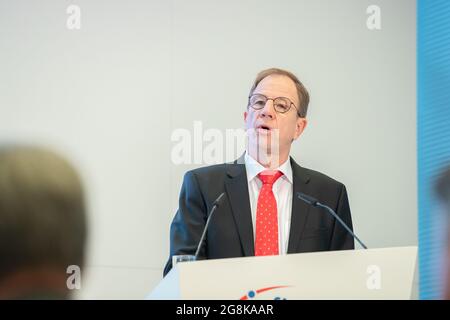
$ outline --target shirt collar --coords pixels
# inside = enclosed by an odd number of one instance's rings
[[[267,169],[254,159],[246,152],[244,157],[247,176],[248,183],[249,182],[259,175],[258,174]],[[282,165],[275,169],[281,171],[283,174],[292,185],[293,183],[293,176],[291,164],[288,158]]]

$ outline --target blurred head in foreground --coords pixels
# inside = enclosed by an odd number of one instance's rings
[[[442,174],[439,178],[436,185],[436,190],[440,200],[444,205],[445,209],[447,212],[447,221],[450,222],[450,166]],[[445,276],[445,280],[446,282],[444,292],[444,299],[450,300],[450,223],[447,223],[447,226],[445,226],[447,229],[447,245],[446,243],[447,251],[446,249],[447,255],[445,258],[446,264],[446,270],[447,274]]]
[[[0,147],[0,299],[67,299],[70,291],[66,282],[70,275],[66,273],[69,266],[75,265],[81,268],[83,264],[86,235],[86,221],[85,208],[81,183],[78,175],[74,168],[62,157],[48,150],[24,146]]]

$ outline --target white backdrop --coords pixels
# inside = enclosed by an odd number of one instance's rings
[[[243,128],[243,114],[249,89],[257,72],[268,67],[279,67],[294,71],[311,93],[308,129],[293,148],[292,154],[301,165],[321,171],[347,184],[356,233],[372,248],[417,244],[417,223],[415,53],[415,0],[280,1],[210,1],[206,0],[112,1],[75,0],[71,1],[0,1],[0,140],[37,143],[50,146],[66,154],[78,167],[83,176],[89,200],[89,228],[88,267],[83,270],[82,289],[76,296],[83,298],[142,298],[159,282],[168,253],[170,222],[177,208],[178,194],[184,172],[201,164],[174,165],[171,160],[171,151],[175,144],[170,138],[175,129],[184,128],[193,133],[194,121],[201,121],[204,130],[214,128],[221,130]],[[75,3],[81,10],[81,30],[70,30],[66,27],[67,7]],[[381,8],[381,30],[368,30],[366,8],[373,3]]]

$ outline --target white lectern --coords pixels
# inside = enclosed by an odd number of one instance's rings
[[[417,247],[400,247],[376,249],[323,252],[292,254],[279,256],[251,257],[183,262],[176,265],[158,285],[147,298],[152,299],[242,299],[246,300],[263,299],[408,299],[415,298],[415,279],[417,252]]]

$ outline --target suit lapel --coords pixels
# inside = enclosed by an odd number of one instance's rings
[[[228,177],[225,183],[225,187],[229,198],[232,211],[239,235],[241,243],[245,256],[254,256],[254,239],[249,194],[247,177],[243,159],[239,159],[235,163],[227,165],[227,173]],[[288,253],[297,253],[301,235],[305,226],[310,209],[309,205],[297,198],[297,192],[302,192],[309,195],[308,185],[310,178],[305,170],[302,168],[291,158],[291,164],[293,172],[293,186],[292,207],[290,231],[288,247]]]
[[[307,219],[308,213],[309,215],[310,206],[303,201],[297,198],[297,192],[302,192],[308,195],[308,183],[310,179],[306,171],[302,168],[291,158],[291,164],[293,172],[293,186],[292,205],[291,222],[289,239],[288,248],[288,253],[297,253],[298,248],[300,240],[300,236],[303,232]]]
[[[226,189],[230,202],[232,211],[239,235],[241,243],[245,256],[254,256],[254,241],[252,221],[247,178],[246,172],[244,164],[238,164],[234,163],[227,166],[227,172],[228,178],[225,184]],[[236,163],[244,163],[243,159],[239,159]]]

